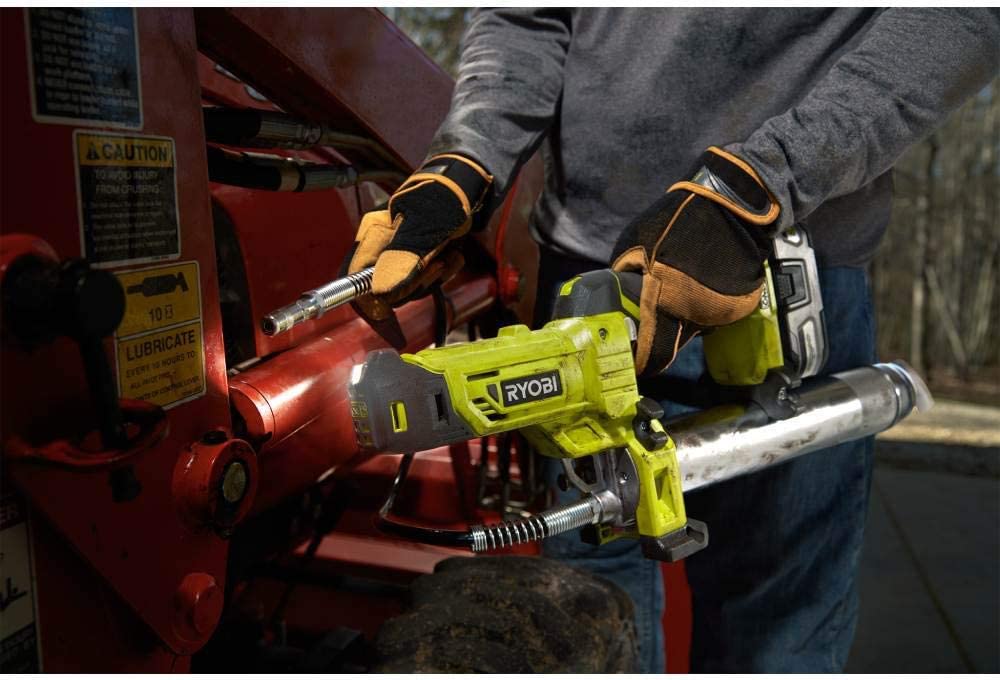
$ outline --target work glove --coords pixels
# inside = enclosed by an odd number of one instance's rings
[[[635,370],[645,378],[666,369],[686,343],[708,328],[730,324],[751,313],[759,304],[764,278],[763,262],[770,256],[774,227],[781,209],[750,164],[718,147],[709,147],[700,160],[700,167],[690,180],[677,182],[668,189],[667,193],[630,224],[616,243],[611,260],[614,271],[634,271],[643,274]]]
[[[429,291],[431,287],[450,279],[462,266],[464,261],[454,242],[470,231],[474,216],[487,200],[492,186],[493,177],[475,161],[457,154],[447,153],[433,156],[392,194],[385,210],[372,211],[364,215],[358,230],[353,250],[347,258],[347,274],[375,265],[371,294],[354,300],[355,310],[396,346],[402,341],[392,308]]]

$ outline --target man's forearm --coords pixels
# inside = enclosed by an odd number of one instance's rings
[[[853,192],[887,171],[907,148],[926,136],[968,97],[976,93],[996,74],[1000,60],[1000,11],[987,9],[892,8],[884,11],[858,46],[836,62],[827,75],[796,106],[766,122],[744,142],[726,147],[753,165],[782,206],[781,228],[804,218],[826,200]]]
[[[553,121],[562,89],[563,65],[570,38],[568,9],[540,9],[502,9],[480,10],[475,13],[463,39],[462,55],[451,109],[432,142],[429,155],[450,151],[462,153],[476,160],[493,174],[496,201],[502,199],[517,171],[536,149]]]

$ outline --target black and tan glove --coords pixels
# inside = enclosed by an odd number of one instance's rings
[[[475,161],[460,155],[448,153],[434,156],[404,182],[389,199],[387,209],[370,212],[363,216],[352,251],[347,259],[347,273],[353,273],[370,266],[375,266],[371,294],[357,299],[354,303],[356,310],[378,329],[379,322],[393,320],[393,307],[425,293],[434,285],[446,281],[461,268],[464,261],[454,242],[470,231],[474,216],[487,201],[492,187],[493,177]]]
[[[616,244],[612,258],[615,271],[635,271],[643,273],[636,369],[641,376],[652,376],[669,366],[680,349],[691,339],[708,328],[729,324],[751,313],[759,303],[764,279],[763,263],[770,254],[773,232],[780,208],[750,164],[718,147],[710,147],[701,158],[701,167],[690,180],[673,184],[665,195],[629,225]]]

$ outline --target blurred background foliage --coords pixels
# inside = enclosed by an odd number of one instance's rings
[[[904,358],[923,372],[938,395],[1000,405],[1000,243],[1000,79],[996,80],[949,117],[946,123],[925,140],[911,148],[896,164],[894,210],[888,233],[870,269],[878,323],[880,356],[884,359]],[[409,8],[385,8],[384,12],[451,76],[456,74],[461,36],[470,10],[465,8]]]
[[[456,76],[459,56],[460,40],[471,10],[467,8],[423,7],[408,7],[404,8],[383,8],[382,11],[391,19],[441,67],[454,77]]]

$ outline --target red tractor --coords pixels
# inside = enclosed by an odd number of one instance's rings
[[[371,667],[370,642],[384,621],[403,612],[412,580],[458,552],[380,535],[371,523],[396,470],[396,456],[365,458],[356,445],[344,386],[351,367],[385,342],[346,306],[273,338],[260,331],[258,319],[303,291],[335,277],[363,213],[380,204],[419,162],[448,107],[452,81],[382,14],[373,9],[35,9],[2,10],[2,206],[0,214],[0,272],[3,302],[2,389],[2,668],[11,671],[363,670]],[[540,184],[540,163],[532,161],[487,230],[468,246],[466,270],[437,295],[408,304],[398,315],[411,351],[457,332],[488,336],[501,324],[531,319],[537,252],[525,225]],[[544,504],[546,496],[529,453],[515,435],[450,446],[418,456],[399,509],[426,524],[457,526]],[[684,668],[683,571],[667,569],[672,605],[671,665]]]

